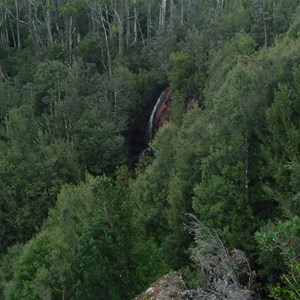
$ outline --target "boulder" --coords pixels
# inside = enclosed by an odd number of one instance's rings
[[[160,278],[154,283],[144,292],[135,298],[134,300],[156,300],[165,299],[182,300],[187,299],[183,294],[185,288],[185,284],[179,272],[172,272]]]

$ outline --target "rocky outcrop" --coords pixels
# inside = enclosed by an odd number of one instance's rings
[[[200,288],[188,290],[179,272],[170,273],[159,279],[148,289],[142,294],[134,299],[137,300],[169,300],[173,299],[218,300],[258,300],[258,296],[254,293],[253,288],[255,281],[255,272],[251,270],[249,262],[244,252],[238,249],[227,249],[217,235],[197,221],[193,223],[188,229],[194,235],[196,244],[191,257],[193,261],[200,265],[205,275],[206,281],[205,286]]]
[[[206,284],[204,288],[193,290],[188,290],[182,293],[187,299],[208,300],[254,300],[258,299],[254,292],[251,290],[251,286],[255,277],[255,272],[251,271],[248,260],[244,253],[240,250],[236,249],[228,250],[224,248],[220,253],[208,256],[202,261],[201,265],[206,276]]]
[[[194,216],[193,218],[197,220],[187,228],[194,237],[196,245],[192,252],[192,260],[201,266],[206,278],[206,284],[202,289],[186,291],[183,293],[188,299],[207,300],[253,300],[258,299],[254,292],[252,290],[256,276],[255,272],[251,270],[250,264],[244,252],[238,249],[230,249],[226,248],[217,234],[202,224]]]
[[[213,280],[210,282],[203,288],[188,290],[186,289],[186,285],[181,276],[180,272],[172,272],[160,278],[154,283],[144,292],[135,298],[133,300],[256,300],[258,299],[254,292],[250,290],[246,287],[239,284],[237,285],[230,280],[226,274],[222,274],[224,270],[219,264],[220,260],[216,258],[211,258],[211,266],[214,270],[206,280]],[[212,266],[217,262],[217,263],[214,267]],[[222,273],[217,274],[218,272]]]
[[[206,285],[202,288],[188,290],[179,272],[172,272],[160,278],[154,283],[143,293],[135,298],[134,300],[202,300],[257,300],[259,299],[253,291],[249,289],[255,273],[250,271],[248,267],[248,261],[243,252],[237,249],[232,249],[224,261],[224,257],[217,255],[210,256],[203,265],[206,278]],[[247,282],[244,282],[245,278],[247,278]]]
[[[185,284],[183,281],[179,272],[172,272],[160,278],[154,283],[144,292],[133,300],[149,300],[170,299],[174,299],[179,300],[188,299],[183,294],[185,290]]]
[[[217,293],[214,291],[210,291],[199,289],[201,290],[193,290],[184,292],[184,294],[186,298],[184,299],[203,300],[254,300],[258,298],[253,297],[251,293],[249,291],[245,290],[237,291],[234,290],[230,291],[225,297],[224,293]]]

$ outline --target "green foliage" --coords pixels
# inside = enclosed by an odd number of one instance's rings
[[[133,212],[127,189],[129,173],[123,169],[118,172],[119,176],[115,184],[109,177],[88,178],[86,183],[83,183],[76,187],[72,186],[65,186],[60,193],[56,207],[51,211],[49,217],[40,233],[24,246],[16,263],[14,251],[7,255],[2,264],[14,266],[13,276],[10,272],[3,277],[5,299],[37,299],[51,297],[56,299],[61,297],[81,299],[116,299],[132,297],[144,288],[148,284],[164,272],[164,266],[161,259],[162,253],[152,241],[147,239],[133,221],[132,214]],[[6,269],[2,266],[2,272]]]
[[[188,278],[200,273],[188,265],[187,252],[192,240],[183,230],[187,213],[195,213],[202,222],[218,232],[228,245],[242,248],[258,265],[263,284],[274,283],[269,293],[276,299],[297,297],[298,263],[290,260],[298,255],[300,180],[299,154],[300,144],[300,79],[299,0],[169,1],[164,21],[159,1],[76,1],[8,1],[1,9],[0,39],[0,252],[1,256],[0,287],[7,299],[88,298],[119,299],[132,298],[164,272],[183,267]],[[115,170],[132,160],[131,136],[147,123],[153,100],[166,85],[172,86],[171,122],[159,130],[152,142],[154,158],[144,157],[133,176],[125,169]],[[94,178],[86,173],[86,181],[80,184],[85,171],[93,175],[110,175]]]
[[[189,77],[192,72],[193,66],[193,62],[192,60],[187,54],[183,53],[173,53],[171,56],[172,67],[172,71],[169,74],[169,81],[171,82],[171,86],[172,90],[180,90],[184,87],[187,88],[188,82]]]
[[[300,288],[299,284],[300,280],[300,267],[299,262],[292,262],[290,265],[289,269],[289,273],[287,274],[282,275],[282,285],[277,284],[276,286],[271,286],[270,289],[270,294],[273,299],[284,299],[295,300],[299,299],[300,295]]]
[[[74,126],[75,142],[79,153],[88,171],[95,175],[105,173],[109,174],[113,172],[116,166],[126,163],[128,160],[128,150],[126,146],[124,134],[133,124],[138,109],[141,104],[136,90],[135,75],[125,68],[119,67],[111,77],[105,74],[97,78],[95,83],[98,87],[98,90],[88,98],[88,105]]]
[[[174,121],[177,125],[181,125],[181,124],[185,110],[185,100],[181,93],[177,90],[174,91],[172,95],[172,101],[170,106],[172,117],[172,121]]]
[[[168,124],[158,133],[155,140],[152,145],[155,152],[156,158],[146,169],[139,172],[137,178],[131,185],[133,202],[135,203],[138,213],[136,216],[137,222],[143,226],[145,231],[149,236],[154,238],[158,243],[161,243],[165,237],[165,230],[167,222],[165,214],[166,202],[168,190],[169,180],[171,173],[171,167],[175,152],[175,148],[172,144],[172,139],[177,130],[175,126],[171,124]]]
[[[31,122],[33,114],[32,108],[28,105],[23,105],[18,108],[12,109],[9,114],[9,118],[6,123],[6,142],[2,144],[2,154],[0,162],[1,166],[1,224],[2,229],[1,236],[1,252],[5,251],[5,247],[9,246],[18,241],[23,242],[29,238],[40,224],[40,218],[44,213],[44,202],[41,198],[36,204],[29,200],[37,197],[37,195],[42,196],[43,192],[46,194],[45,183],[42,182],[41,175],[43,171],[36,155],[34,144],[36,123]]]
[[[122,128],[119,128],[112,119],[108,120],[101,120],[103,117],[101,111],[93,109],[84,113],[77,124],[76,134],[75,138],[78,145],[78,149],[79,153],[84,160],[84,163],[87,167],[88,171],[94,174],[100,174],[104,172],[110,173],[113,169],[113,167],[126,162],[127,155],[125,146],[125,140],[122,134]]]
[[[47,61],[39,66],[35,74],[34,79],[34,92],[36,100],[36,107],[37,113],[47,113],[53,117],[57,115],[57,107],[59,103],[63,98],[64,93],[63,82],[67,75],[67,67],[63,64],[57,61]]]
[[[300,7],[298,6],[294,15],[293,21],[290,26],[287,32],[287,36],[294,38],[297,38],[299,36],[300,22],[299,13]]]
[[[181,179],[177,176],[172,176],[170,182],[169,190],[168,195],[168,208],[166,212],[167,216],[168,225],[169,233],[166,239],[164,246],[166,250],[167,256],[169,253],[173,253],[173,257],[170,259],[170,265],[177,269],[184,264],[185,252],[184,246],[187,247],[188,245],[188,239],[187,234],[184,229],[184,223],[186,219],[186,215],[185,212],[187,211],[183,189],[183,183]],[[182,247],[178,247],[179,244]]]
[[[66,274],[70,273],[70,266],[68,262],[68,258],[71,253],[65,242],[58,236],[56,231],[45,231],[40,234],[28,244],[24,248],[23,252],[19,259],[13,279],[6,284],[4,293],[5,299],[38,299],[51,297],[56,298],[65,296],[72,297],[72,292],[70,289],[70,283],[67,282]]]
[[[269,283],[273,283],[279,280],[280,274],[287,273],[284,278],[293,278],[293,274],[297,267],[297,263],[296,259],[299,253],[300,220],[298,215],[286,221],[279,221],[275,223],[270,223],[255,234],[258,242],[260,251],[260,256],[259,261],[263,266],[260,273],[262,277],[267,277]],[[273,296],[278,295],[285,294],[284,290],[293,290],[293,286],[282,277],[284,279],[282,288],[278,285],[274,285],[271,289],[271,293]],[[278,300],[282,298],[274,298]],[[295,276],[298,276],[296,271]],[[287,299],[293,299],[292,297]]]
[[[299,103],[298,96],[298,75],[299,71],[298,68],[294,70],[294,82],[289,86],[280,86],[278,91],[275,94],[274,102],[267,112],[268,130],[268,139],[266,143],[262,148],[263,150],[262,154],[268,163],[267,171],[274,181],[270,180],[266,184],[265,189],[267,193],[277,200],[287,215],[292,215],[299,214],[299,203],[297,202],[298,184],[298,173],[299,155],[298,151],[299,147],[300,129],[298,110]]]
[[[222,25],[221,30],[223,38],[229,37],[230,38],[236,34],[237,33],[242,32],[246,32],[249,27],[250,16],[245,6],[244,1],[236,0],[231,0],[233,1],[228,1],[228,3],[225,7],[225,9],[224,13],[222,17],[222,21],[223,27]]]
[[[93,63],[97,64],[101,60],[98,52],[103,50],[100,46],[101,41],[101,37],[94,34],[89,34],[91,35],[86,35],[82,41],[81,42],[78,48],[78,52],[80,53],[80,56],[84,62],[89,63]]]
[[[187,286],[188,289],[196,289],[201,288],[205,286],[205,275],[203,271],[199,265],[195,263],[185,267],[181,268],[180,271],[182,275],[182,277]]]
[[[202,137],[205,133],[205,124],[199,108],[195,107],[183,118],[182,124],[179,128],[173,124],[169,124],[165,126],[159,131],[154,140],[152,146],[155,152],[155,158],[151,164],[144,169],[140,169],[135,180],[131,185],[133,201],[137,206],[139,212],[136,217],[139,224],[142,224],[147,234],[154,237],[156,242],[164,247],[165,257],[168,263],[174,268],[178,268],[184,265],[187,260],[187,256],[186,251],[190,242],[190,238],[184,230],[183,227],[187,221],[186,212],[192,212],[191,196],[193,192],[193,187],[200,176],[199,171],[201,164],[201,155],[205,152],[206,146],[203,142]]]
[[[41,53],[40,56],[44,62],[45,61],[49,60],[52,61],[58,61],[64,63],[67,57],[68,53],[68,49],[66,45],[60,44],[52,44],[46,46],[41,49]]]
[[[6,255],[2,257],[0,265],[0,299],[3,299],[3,290],[5,286],[5,283],[10,281],[13,279],[14,273],[16,270],[16,266],[18,265],[18,261],[19,257],[23,251],[23,246],[20,244],[15,244],[15,245],[7,249],[7,251]]]
[[[221,87],[226,79],[228,74],[238,63],[243,64],[247,64],[250,57],[254,54],[255,44],[255,40],[248,35],[242,33],[238,33],[229,41],[223,44],[219,50],[213,57],[208,72],[210,76],[209,85],[205,91],[206,98],[213,98]]]
[[[262,251],[269,252],[275,251],[275,249],[279,249],[282,255],[285,260],[290,260],[297,257],[299,250],[299,246],[300,220],[299,216],[296,216],[291,219],[284,222],[279,222],[276,224],[270,224],[257,233],[256,236],[259,242]]]
[[[77,156],[72,145],[58,140],[53,144],[48,144],[47,139],[38,128],[38,124],[34,117],[33,109],[30,105],[24,104],[17,108],[11,109],[6,124],[6,141],[2,146],[2,156],[0,162],[1,166],[1,182],[0,186],[1,202],[1,221],[3,228],[1,235],[1,252],[5,251],[5,247],[12,245],[15,242],[25,242],[38,230],[47,214],[49,208],[54,204],[57,192],[63,182],[76,182],[81,178],[81,174]]]

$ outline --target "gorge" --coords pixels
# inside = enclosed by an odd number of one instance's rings
[[[148,153],[152,153],[151,152],[150,144],[155,135],[161,127],[171,120],[170,106],[172,98],[172,92],[169,86],[161,91],[159,96],[154,104],[148,120],[143,118],[144,116],[137,120],[133,130],[130,134],[129,141],[129,147],[135,162],[139,157],[140,155]]]

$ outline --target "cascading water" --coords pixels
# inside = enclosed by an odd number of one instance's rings
[[[155,105],[152,110],[148,124],[146,135],[146,148],[138,155],[141,156],[145,154],[151,154],[152,152],[152,150],[150,146],[151,141],[153,137],[153,135],[154,127],[153,129],[154,124],[154,120],[157,110],[164,99],[166,92],[166,90],[164,90],[160,95]]]
[[[162,123],[161,120],[162,106],[164,102],[169,95],[170,90],[171,89],[167,88],[162,91],[155,104],[151,112],[148,122],[142,117],[136,120],[134,128],[131,132],[128,141],[129,141],[129,145],[133,159],[131,164],[133,167],[141,156],[146,155],[153,155],[153,152],[150,146],[152,140],[155,133]]]
[[[148,144],[148,148],[153,136],[153,123],[156,112],[161,103],[164,99],[166,92],[166,90],[164,90],[161,94],[156,103],[153,109],[149,120],[148,127],[147,136]]]

